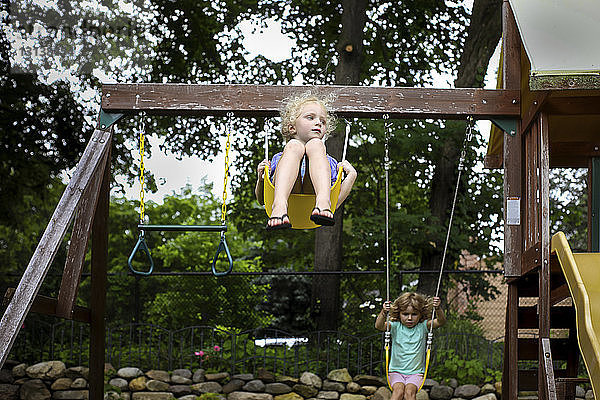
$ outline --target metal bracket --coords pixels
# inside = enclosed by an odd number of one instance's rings
[[[517,131],[517,120],[515,119],[498,118],[496,119],[491,119],[491,122],[497,127],[503,131],[511,136],[515,136]]]
[[[124,116],[124,114],[122,113],[108,113],[104,112],[101,108],[98,123],[98,128],[102,130],[106,130],[110,128],[114,123]]]

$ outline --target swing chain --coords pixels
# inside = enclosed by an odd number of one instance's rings
[[[466,150],[468,145],[471,141],[473,136],[473,119],[472,115],[467,117],[466,132],[464,141],[459,160],[458,169],[461,172],[464,168],[464,163],[466,156]]]
[[[140,165],[140,173],[139,177],[140,187],[140,224],[144,224],[145,210],[145,205],[144,201],[145,193],[145,186],[144,169],[145,171],[144,161],[145,127],[145,120],[144,115],[145,114],[141,113],[139,128],[139,143]],[[142,237],[144,232],[142,230]]]
[[[391,124],[392,123],[388,122],[389,118],[389,116],[386,112],[382,117],[384,121],[384,130],[385,138],[384,147],[385,151],[384,156],[384,169],[389,172],[390,167],[390,163],[388,145],[388,133],[390,126],[391,128]]]
[[[226,204],[227,194],[227,187],[229,172],[229,162],[230,140],[230,135],[232,128],[232,123],[233,113],[228,111],[227,115],[228,119],[227,136],[225,148],[225,160],[224,181],[223,192],[222,196],[221,223],[224,225],[226,221],[226,216],[227,208]],[[224,235],[224,231],[221,234],[222,238]]]

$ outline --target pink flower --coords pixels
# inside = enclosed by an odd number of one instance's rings
[[[204,351],[197,351],[194,353],[196,356],[200,356],[200,357],[204,356],[205,352],[204,354]]]
[[[214,347],[214,351],[218,352],[222,349],[217,345],[215,345]]]

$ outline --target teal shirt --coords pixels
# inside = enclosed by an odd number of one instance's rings
[[[427,320],[421,322],[412,328],[408,328],[398,321],[391,321],[391,330],[390,328],[392,342],[391,351],[391,358],[389,366],[389,371],[408,375],[424,373],[425,363],[427,328]]]

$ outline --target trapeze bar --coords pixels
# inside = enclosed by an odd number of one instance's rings
[[[223,232],[227,231],[227,225],[211,225],[207,226],[199,225],[150,225],[138,224],[138,230],[145,231],[189,231],[212,232]]]

